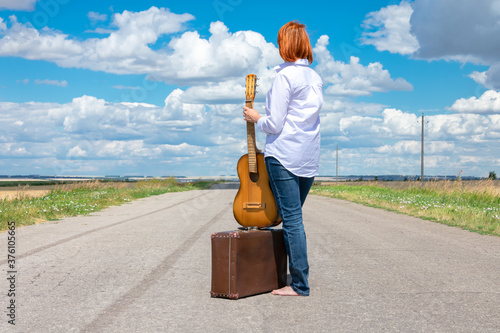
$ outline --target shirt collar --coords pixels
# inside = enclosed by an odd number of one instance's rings
[[[278,72],[280,71],[284,68],[293,65],[305,66],[309,66],[309,62],[308,59],[299,59],[294,62],[287,62],[281,64],[273,68]]]

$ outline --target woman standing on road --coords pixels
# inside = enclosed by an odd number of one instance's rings
[[[276,68],[277,73],[272,86],[266,97],[266,116],[261,116],[256,110],[245,107],[243,114],[246,121],[256,123],[259,130],[266,133],[265,160],[272,190],[282,219],[286,250],[289,257],[289,268],[292,279],[291,285],[271,292],[275,295],[296,296],[308,296],[310,290],[308,282],[309,268],[307,254],[306,238],[302,216],[302,206],[313,183],[314,177],[318,175],[320,146],[320,124],[319,113],[323,103],[322,80],[316,72],[308,66],[313,62],[312,48],[304,25],[293,21],[280,28],[278,35],[279,52],[285,62]]]

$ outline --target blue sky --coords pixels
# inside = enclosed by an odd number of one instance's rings
[[[237,159],[246,152],[246,128],[241,116],[246,74],[255,73],[262,79],[254,107],[263,113],[263,100],[275,74],[273,67],[281,63],[276,44],[277,30],[289,20],[298,20],[306,25],[314,50],[313,66],[324,80],[325,103],[321,113],[321,175],[335,175],[335,149],[339,145],[339,175],[420,174],[420,116],[426,114],[425,175],[457,175],[486,177],[490,171],[500,172],[500,0],[318,1],[312,6],[300,1],[221,0],[207,1],[88,1],[62,0],[0,0],[0,174],[202,176],[235,175]],[[258,147],[264,148],[265,135],[257,133]]]

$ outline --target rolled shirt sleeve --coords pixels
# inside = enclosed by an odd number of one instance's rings
[[[291,95],[291,89],[290,84],[285,76],[278,73],[269,92],[268,93],[266,101],[266,117],[261,117],[257,124],[259,130],[268,134],[279,134],[282,130],[285,124],[289,104]]]

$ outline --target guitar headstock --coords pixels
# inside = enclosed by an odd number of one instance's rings
[[[245,93],[247,102],[248,101],[253,101],[255,97],[257,90],[256,92],[257,82],[257,76],[254,74],[248,74],[246,78],[246,93]]]

